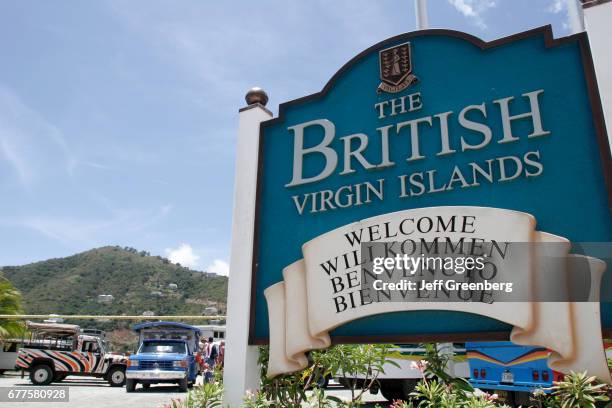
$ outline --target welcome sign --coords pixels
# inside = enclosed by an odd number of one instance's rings
[[[335,342],[354,342],[483,339],[507,339],[511,330],[515,341],[529,336],[557,352],[559,364],[574,358],[576,344],[552,344],[537,334],[541,325],[534,316],[550,314],[527,302],[516,316],[506,316],[503,307],[497,312],[488,304],[488,313],[457,303],[414,308],[388,303],[378,305],[365,297],[355,273],[361,263],[359,254],[353,251],[362,242],[397,239],[398,234],[430,238],[529,241],[550,237],[561,242],[611,242],[612,224],[609,212],[610,154],[586,34],[553,40],[550,26],[489,43],[463,33],[441,30],[428,30],[394,37],[363,52],[343,67],[319,93],[280,105],[279,117],[261,124],[256,224],[252,286],[250,344],[266,344],[295,317],[294,330],[303,334],[285,364],[299,364],[300,353]],[[569,323],[572,313],[584,313],[599,321],[599,304],[586,303],[582,306],[565,306]],[[601,317],[604,327],[612,328],[612,307],[602,302]],[[594,265],[594,281],[606,265],[589,257]],[[601,292],[609,292],[611,277],[604,274]],[[537,281],[536,271],[529,277],[530,284]],[[534,271],[532,263],[521,270]],[[591,311],[575,310],[590,305]],[[562,265],[571,271],[571,261]],[[282,339],[284,349],[291,344]]]
[[[599,259],[569,253],[571,244],[563,238],[535,230],[536,220],[528,214],[508,210],[469,206],[465,207],[433,207],[401,211],[369,218],[331,231],[304,244],[302,248],[304,258],[283,269],[283,281],[268,287],[265,292],[270,318],[270,357],[267,375],[272,376],[305,368],[309,365],[305,352],[331,345],[330,331],[356,319],[395,312],[433,310],[448,310],[485,316],[513,325],[509,339],[519,344],[543,346],[550,350],[549,366],[557,371],[566,372],[586,370],[606,381],[611,380],[602,344],[597,296],[605,262]],[[394,247],[381,235],[372,238],[366,246],[357,247],[351,237],[365,230],[377,230],[381,227],[411,237],[402,241],[407,248],[422,238],[424,243],[434,243],[427,249],[419,247],[419,256],[405,258],[413,260],[425,259],[424,253],[470,254],[483,259],[482,279],[473,279],[478,275],[477,268],[469,272],[461,266],[416,268],[413,273],[403,273],[401,282],[413,282],[412,288],[402,285],[385,289],[380,287],[386,272],[373,273],[365,258],[384,259],[399,259],[399,248]],[[441,232],[432,227],[429,232],[407,230],[406,223],[437,219],[445,228],[443,234],[451,248],[440,241]],[[567,296],[577,285],[568,283],[572,277],[580,276],[588,273],[588,297]],[[421,277],[437,273],[453,278],[429,282]],[[362,275],[350,259],[355,252],[360,252]],[[390,257],[383,251],[373,252],[375,244],[392,251],[397,255]],[[466,290],[457,290],[456,285],[467,285]],[[457,261],[464,257],[446,257]]]

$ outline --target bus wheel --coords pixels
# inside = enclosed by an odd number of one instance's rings
[[[380,386],[380,391],[383,396],[390,402],[397,400],[403,400],[403,395],[401,387],[401,384],[399,380],[379,380]]]
[[[418,380],[414,379],[404,379],[406,380],[402,380],[401,388],[405,399],[407,400],[410,399],[410,395],[414,390],[417,384],[418,384]]]
[[[379,380],[380,384],[380,389],[381,393],[386,399],[390,401],[397,400],[410,400],[410,394],[414,389],[418,381],[419,380],[413,379],[405,379],[403,380]]]
[[[45,364],[39,364],[34,367],[30,372],[30,378],[31,382],[35,385],[46,385],[50,384],[53,380],[54,376],[53,371],[49,365]]]
[[[395,400],[403,400],[403,396],[402,392],[398,388],[385,386],[381,386],[380,390],[382,395],[390,402],[394,401]]]

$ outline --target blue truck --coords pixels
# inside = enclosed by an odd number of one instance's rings
[[[563,374],[551,370],[547,365],[549,350],[540,347],[522,346],[506,341],[504,342],[466,342],[466,349],[470,372],[470,383],[476,388],[496,393],[509,402],[517,404],[528,404],[530,394],[537,389],[545,389],[552,386],[553,381],[558,381],[563,378]]]
[[[199,328],[176,322],[159,321],[144,323],[133,326],[133,330],[139,334],[139,344],[138,351],[129,357],[126,373],[126,392],[133,392],[139,383],[146,389],[152,384],[165,383],[177,383],[182,392],[193,386],[201,369],[198,353],[198,348],[201,332]]]

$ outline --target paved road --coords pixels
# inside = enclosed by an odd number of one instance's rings
[[[144,390],[139,385],[134,393],[127,394],[124,388],[110,387],[107,382],[99,379],[73,376],[56,385],[69,386],[70,402],[56,402],[52,403],[40,402],[0,402],[0,408],[10,407],[19,408],[106,408],[126,407],[131,408],[160,408],[173,399],[185,397],[185,393],[180,392],[176,386],[163,384],[151,386],[150,390]],[[0,377],[0,387],[16,387],[47,388],[33,386],[27,377],[22,379],[17,373],[10,372]],[[327,392],[342,399],[350,399],[350,392],[338,385],[332,383]],[[373,407],[377,403],[386,408],[389,404],[382,396],[366,394],[364,400],[370,403],[364,407]],[[202,376],[197,380],[201,382]]]
[[[41,402],[18,402],[12,403],[0,402],[0,407],[33,408],[110,408],[124,407],[135,408],[159,408],[170,402],[172,398],[181,398],[186,394],[181,392],[175,386],[162,384],[152,387],[148,390],[144,390],[139,386],[134,393],[126,393],[125,387],[110,387],[106,381],[93,378],[71,376],[58,385],[69,386],[70,402],[57,402],[53,403]],[[19,375],[8,373],[0,378],[0,387],[7,387],[22,386],[36,388],[32,385],[27,377],[21,379]]]

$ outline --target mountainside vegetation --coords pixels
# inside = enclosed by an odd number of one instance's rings
[[[165,258],[150,255],[146,252],[126,247],[106,246],[63,258],[51,259],[21,266],[2,266],[2,273],[22,295],[22,307],[26,314],[83,314],[106,315],[141,315],[145,312],[151,312],[157,315],[202,315],[206,306],[216,306],[220,315],[225,313],[227,278],[190,269],[171,263]]]

